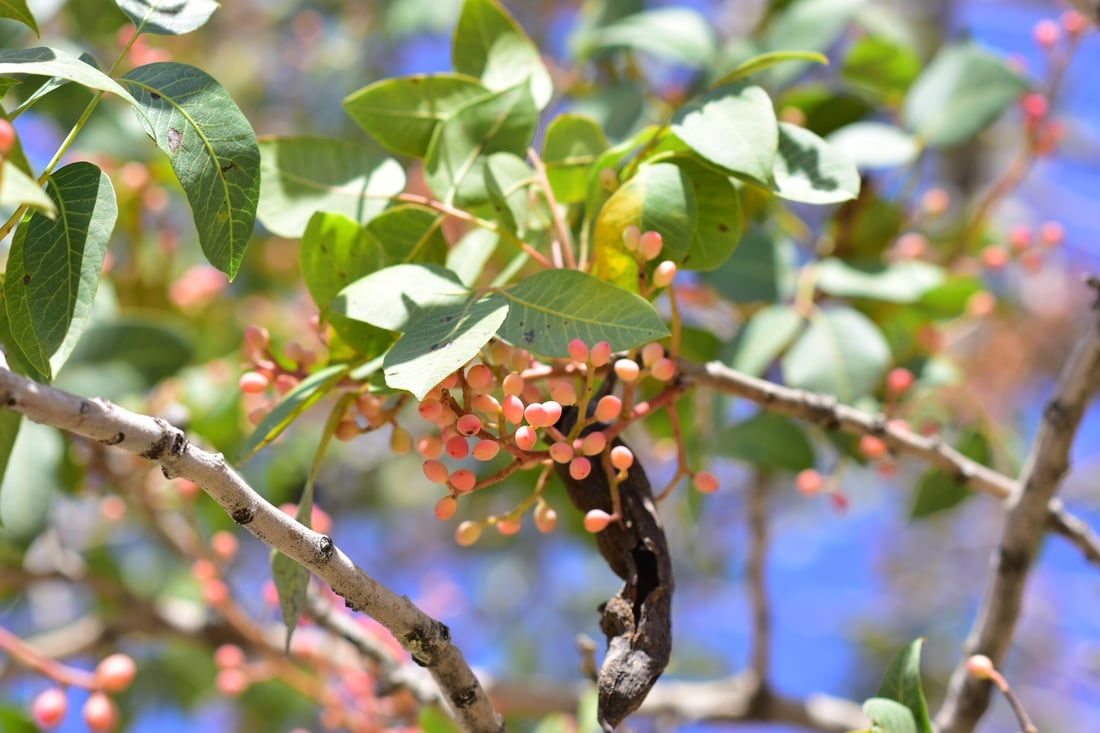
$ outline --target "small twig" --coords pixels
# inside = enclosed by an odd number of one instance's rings
[[[570,269],[578,269],[573,249],[571,234],[552,189],[544,163],[534,148],[529,148],[529,155],[539,183],[546,197],[547,203],[551,211],[557,234],[556,246],[560,248],[563,254],[566,267]]]
[[[771,665],[771,638],[772,624],[770,599],[767,590],[766,565],[769,546],[767,506],[767,497],[770,484],[768,474],[758,470],[753,477],[749,495],[748,521],[750,534],[750,545],[747,563],[747,580],[752,611],[752,637],[751,668],[757,677],[762,690],[768,689]]]

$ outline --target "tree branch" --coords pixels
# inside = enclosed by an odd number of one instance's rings
[[[949,474],[972,489],[983,492],[1010,504],[1019,485],[1016,481],[966,457],[942,441],[941,437],[920,435],[895,422],[889,422],[881,415],[876,415],[839,403],[831,396],[787,387],[735,371],[717,361],[703,365],[681,360],[678,366],[681,377],[698,386],[750,400],[768,411],[791,416],[856,435],[870,434],[880,437],[893,451],[918,457]],[[1072,542],[1090,562],[1100,565],[1100,536],[1084,522],[1067,511],[1058,499],[1048,499],[1044,518],[1046,526]]]
[[[0,367],[0,405],[34,420],[100,441],[160,463],[167,478],[184,477],[197,483],[235,520],[264,543],[294,559],[326,581],[354,609],[368,614],[388,629],[418,663],[428,668],[464,730],[493,733],[505,730],[502,720],[494,711],[484,691],[459,650],[450,640],[448,628],[381,584],[352,562],[328,537],[308,529],[261,497],[221,457],[190,444],[183,432],[161,419],[135,414],[101,399],[84,399],[28,379]]]
[[[1079,425],[1088,404],[1100,388],[1100,305],[1100,301],[1094,307],[1094,323],[1070,357],[1048,404],[1018,484],[1007,502],[1009,509],[998,549],[994,556],[982,604],[964,646],[964,655],[952,674],[946,698],[936,718],[941,733],[966,733],[972,731],[988,706],[991,687],[989,680],[979,680],[968,672],[966,661],[971,654],[985,654],[999,667],[1009,647],[1020,612],[1027,578],[1050,518],[1053,495],[1069,467],[1069,453]]]

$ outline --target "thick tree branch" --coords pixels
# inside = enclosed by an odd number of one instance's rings
[[[964,655],[952,675],[945,701],[937,716],[937,726],[942,733],[967,733],[973,730],[988,705],[991,686],[988,680],[980,680],[968,673],[966,661],[971,654],[985,654],[999,667],[1007,653],[1020,612],[1027,578],[1050,518],[1053,495],[1069,467],[1069,454],[1078,427],[1088,404],[1100,388],[1100,305],[1099,301],[1095,307],[1092,329],[1086,334],[1068,360],[1044,415],[1018,485],[1008,499],[1008,513],[998,549],[994,556],[985,595],[971,631],[964,645]]]
[[[103,400],[81,398],[32,381],[0,367],[0,405],[34,420],[103,442],[160,463],[166,476],[188,478],[201,487],[235,520],[263,542],[290,557],[321,577],[354,609],[368,614],[388,629],[417,662],[429,669],[464,730],[494,733],[505,729],[501,718],[495,713],[482,687],[457,648],[450,641],[448,627],[424,613],[406,598],[397,595],[359,568],[327,537],[308,529],[265,500],[228,465],[222,456],[202,450],[188,442],[183,432],[161,419],[135,414]]]
[[[918,457],[949,474],[971,488],[1010,503],[1017,491],[1018,482],[966,457],[936,436],[926,436],[915,433],[898,423],[888,421],[883,417],[840,404],[831,396],[790,388],[735,371],[716,361],[702,365],[680,360],[679,375],[693,384],[727,394],[744,398],[761,405],[765,410],[802,419],[856,435],[870,434],[880,437],[893,451]],[[1077,546],[1090,562],[1100,565],[1100,536],[1084,522],[1067,511],[1059,500],[1051,498],[1047,502],[1044,518],[1045,525]]]

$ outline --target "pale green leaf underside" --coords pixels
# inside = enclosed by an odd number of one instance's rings
[[[348,367],[344,364],[335,364],[315,372],[300,382],[284,396],[276,406],[259,424],[242,450],[242,461],[246,461],[281,434],[291,422],[330,391],[346,375]]]
[[[14,207],[24,205],[36,209],[50,218],[56,217],[56,210],[53,201],[39,185],[36,181],[23,172],[13,160],[5,159],[3,163],[0,185],[0,206],[10,206]]]
[[[801,329],[803,322],[802,316],[793,307],[783,304],[773,304],[764,307],[754,314],[737,335],[734,355],[730,364],[732,368],[753,376],[763,376],[774,361],[790,344]]]
[[[91,89],[110,92],[119,96],[139,110],[141,106],[138,102],[123,86],[101,71],[77,57],[63,50],[44,47],[37,47],[26,49],[0,49],[0,75],[20,75],[25,74],[60,78],[75,82]]]
[[[766,186],[770,184],[773,163],[778,147],[778,126],[770,97],[761,87],[737,83],[717,88],[681,108],[673,117],[672,130],[688,146],[705,159],[734,173]]]
[[[861,169],[873,170],[909,164],[915,160],[920,152],[920,144],[912,134],[891,124],[871,121],[861,121],[841,128],[829,135],[828,142],[835,148],[846,154]]]
[[[780,121],[778,149],[773,168],[774,190],[780,197],[798,202],[822,205],[850,200],[858,197],[861,181],[857,168],[847,155],[833,147],[810,130]]]
[[[51,502],[58,489],[57,472],[65,447],[58,430],[26,419],[19,427],[5,475],[0,483],[0,538],[21,543],[28,543],[40,534],[46,526]]]
[[[835,258],[825,258],[817,266],[817,285],[822,291],[838,296],[871,298],[892,303],[912,303],[918,301],[928,292],[945,282],[946,274],[942,268],[932,264],[918,261],[904,261],[886,265],[877,262],[864,265]]]
[[[851,308],[841,307],[815,313],[808,327],[788,351],[782,361],[784,379],[790,386],[834,395],[842,402],[849,403],[872,392],[880,381],[891,360],[890,349],[879,329],[865,316]]]
[[[465,0],[453,36],[453,67],[458,72],[479,78],[492,91],[503,91],[527,82],[536,105],[540,109],[545,108],[553,95],[553,84],[549,73],[542,61],[539,50],[510,15],[494,0]]]
[[[139,33],[149,33],[165,35],[179,35],[189,33],[203,26],[221,4],[212,0],[115,0],[119,7],[131,20]]]

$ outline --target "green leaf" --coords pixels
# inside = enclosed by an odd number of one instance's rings
[[[891,303],[912,303],[921,299],[924,295],[944,282],[947,276],[942,267],[928,263],[912,260],[886,264],[880,260],[862,261],[848,261],[835,258],[824,258],[817,266],[817,285],[820,290],[838,296],[846,297],[869,298]]]
[[[406,264],[387,268],[360,279],[343,289],[331,305],[334,311],[388,330],[404,332],[402,336],[387,354],[383,363],[386,382],[390,387],[411,392],[420,399],[446,377],[474,357],[496,333],[508,312],[508,302],[496,293],[482,299],[468,290],[454,273],[438,266]]]
[[[797,310],[790,306],[782,304],[774,304],[763,307],[755,313],[739,332],[734,343],[734,354],[730,364],[731,368],[753,376],[763,376],[774,361],[791,343],[802,328],[803,319]]]
[[[57,212],[52,198],[39,186],[37,182],[21,170],[17,163],[10,158],[5,158],[0,173],[0,206],[16,207],[25,205],[36,210],[51,219],[56,217]]]
[[[64,376],[71,368],[95,366],[99,369],[113,363],[123,363],[127,370],[140,376],[145,388],[149,388],[178,372],[190,361],[194,353],[194,345],[186,333],[162,318],[154,321],[136,315],[107,322],[93,322],[70,356]]]
[[[15,20],[22,23],[30,28],[37,35],[41,35],[35,17],[28,8],[26,0],[0,0],[0,18],[5,18]]]
[[[93,90],[106,91],[117,95],[135,107],[140,113],[141,105],[127,90],[112,78],[80,58],[62,50],[44,47],[37,47],[26,49],[0,49],[0,76],[24,74],[60,78],[75,82]]]
[[[394,159],[380,154],[370,147],[340,140],[309,137],[262,138],[258,143],[261,157],[260,169],[262,182],[257,215],[267,229],[281,237],[300,238],[315,210],[339,213],[362,224],[381,213],[389,203],[387,198],[401,192],[406,185],[405,169]]]
[[[936,56],[913,85],[905,99],[904,112],[909,127],[930,147],[948,147],[964,142],[988,126],[1019,98],[1028,87],[1024,80],[1004,59],[985,50],[971,40],[942,47]]]
[[[53,428],[27,420],[19,428],[3,480],[0,484],[0,536],[25,546],[45,528],[52,499],[59,487],[58,470],[64,448],[60,434]]]
[[[426,705],[420,708],[418,715],[418,725],[423,733],[462,733],[462,729],[457,725],[453,719],[437,707]]]
[[[890,699],[875,697],[864,701],[863,710],[865,714],[872,722],[871,733],[918,733],[917,725],[912,713],[905,705]]]
[[[973,492],[959,478],[937,469],[929,469],[921,477],[917,484],[916,493],[910,513],[910,519],[921,519],[954,507],[972,496]],[[988,465],[992,458],[992,452],[987,438],[981,433],[974,431],[967,431],[960,440],[957,448],[963,455],[982,465]]]
[[[709,66],[717,53],[717,40],[711,24],[696,9],[667,6],[629,15],[615,22],[584,34],[579,40],[579,55],[584,58],[600,51],[622,48],[645,52],[674,64],[700,69]]]
[[[923,65],[921,58],[914,48],[892,39],[875,36],[868,36],[857,40],[849,52],[841,72],[842,78],[852,86],[882,99],[890,107],[896,106],[919,74]]]
[[[541,110],[548,105],[553,94],[553,82],[542,60],[539,50],[516,22],[496,0],[465,0],[453,34],[452,59],[455,71],[479,78],[489,90],[506,91],[526,82],[536,106]]]
[[[793,201],[814,204],[831,204],[853,199],[858,196],[861,180],[855,165],[848,156],[807,129],[780,121],[778,152],[773,164],[774,191],[781,197]]]
[[[891,360],[889,347],[880,331],[866,316],[849,307],[838,307],[817,312],[812,316],[809,326],[781,360],[785,382],[795,387],[833,395],[841,402],[848,403],[874,392]]]
[[[276,589],[284,624],[286,628],[285,645],[285,653],[289,654],[291,638],[299,620],[305,609],[306,599],[310,578],[309,570],[281,552],[273,550],[271,554],[272,577]]]
[[[507,231],[522,238],[526,235],[529,223],[531,205],[530,188],[535,179],[534,171],[519,157],[510,153],[497,153],[487,157],[485,169],[485,183],[491,206],[499,224]]]
[[[501,338],[542,356],[554,358],[568,358],[568,342],[578,338],[589,344],[607,340],[615,351],[626,350],[664,337],[670,333],[651,303],[639,296],[580,271],[565,269],[540,271],[501,293],[510,304],[508,316],[500,330]]]
[[[749,230],[742,239],[736,251],[721,267],[707,274],[706,279],[722,296],[736,303],[773,302],[786,299],[793,294],[795,286],[795,267],[797,255],[794,243],[783,234],[760,227]]]
[[[463,283],[473,286],[483,271],[486,264],[500,242],[500,236],[489,230],[476,228],[471,230],[465,235],[451,248],[446,257],[445,266],[456,274]]]
[[[914,162],[920,153],[920,142],[911,134],[891,124],[871,121],[860,121],[840,128],[829,135],[828,142],[836,149],[848,156],[859,169],[874,170],[905,165]]]
[[[248,460],[282,433],[295,419],[329,392],[343,379],[349,368],[345,364],[334,364],[311,374],[286,393],[273,410],[260,422],[242,450],[241,462]]]
[[[442,264],[448,256],[448,243],[442,230],[444,218],[436,212],[410,205],[401,205],[388,210],[373,218],[366,226],[366,230],[377,242],[387,259],[387,264],[414,263],[419,262]]]
[[[718,87],[677,111],[672,120],[672,131],[687,145],[706,160],[735,174],[766,186],[770,184],[774,159],[778,148],[778,126],[770,97],[761,87],[740,83]]]
[[[965,312],[969,301],[972,296],[984,289],[983,280],[974,276],[954,275],[939,285],[926,291],[915,304],[927,317],[935,319],[946,319],[953,318]]]
[[[687,176],[685,183],[690,186],[694,207],[692,231],[686,252],[682,252],[675,246],[664,246],[661,259],[672,259],[684,269],[699,271],[712,270],[722,265],[734,252],[741,238],[741,210],[739,193],[728,178],[703,165],[693,158],[685,156],[675,156],[666,160],[681,169]]]
[[[830,49],[848,26],[853,16],[867,0],[799,0],[792,3],[770,24],[764,37],[765,48],[772,50],[798,50],[824,52]],[[777,67],[772,71],[770,80],[773,84],[782,85],[804,73],[807,63],[794,63]]]
[[[811,468],[816,464],[813,447],[803,428],[788,417],[764,412],[760,413],[723,431],[719,443],[721,454],[740,460],[763,469],[788,471],[794,473]]]
[[[425,162],[425,173],[429,186],[435,194],[449,203],[468,206],[488,201],[484,178],[485,159],[493,153],[508,152],[524,158],[532,140],[538,120],[537,110],[528,87],[522,86],[479,98],[467,103],[440,124],[429,146]]]
[[[119,7],[133,22],[138,33],[149,33],[167,35],[179,35],[189,33],[203,26],[221,4],[212,0],[115,0]]]
[[[19,707],[13,706],[0,707],[0,730],[4,733],[39,733],[40,729]]]
[[[359,125],[382,145],[393,152],[416,158],[424,158],[427,154],[430,142],[439,124],[463,106],[474,99],[486,96],[489,92],[478,79],[457,74],[434,74],[404,77],[379,81],[348,96],[343,103],[346,111]]]
[[[4,480],[21,425],[22,415],[8,410],[3,410],[0,414],[0,486],[3,486]]]
[[[58,210],[58,217],[52,220],[36,212],[20,224],[13,239],[4,286],[12,335],[21,352],[37,370],[48,376],[55,375],[72,351],[87,325],[110,237],[117,215],[117,205],[110,179],[92,163],[78,162],[57,170],[48,180],[47,192]]]
[[[828,58],[824,54],[814,51],[771,51],[756,55],[742,62],[730,72],[719,79],[713,86],[720,86],[734,82],[779,64],[795,61],[804,61],[829,66]]]
[[[237,271],[254,228],[260,183],[260,155],[254,132],[239,108],[219,83],[200,69],[172,62],[158,62],[133,69],[121,80],[133,88],[148,119],[143,124],[147,133],[167,155],[190,203],[202,248],[209,262],[233,278]]]
[[[923,639],[916,639],[896,655],[889,666],[876,694],[877,697],[896,701],[906,706],[912,715],[916,724],[916,730],[920,733],[934,733],[923,690],[920,673],[920,661]]]
[[[547,128],[542,156],[553,193],[558,202],[565,204],[583,201],[586,195],[589,170],[600,154],[609,146],[603,131],[597,122],[589,117],[575,114],[564,114],[555,118]]]

